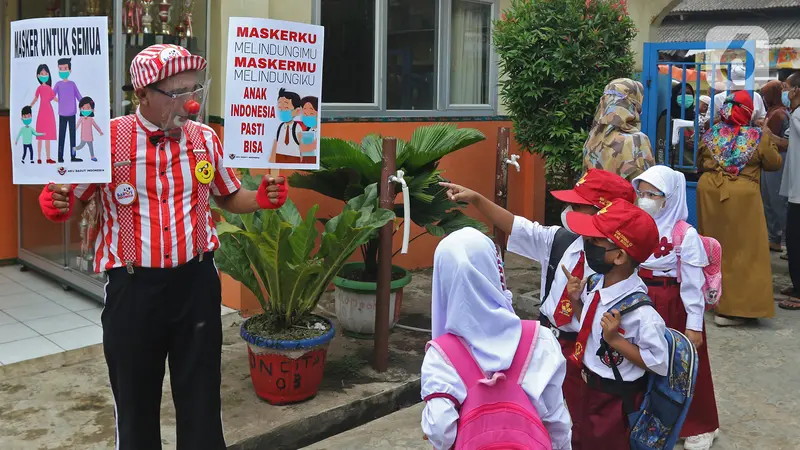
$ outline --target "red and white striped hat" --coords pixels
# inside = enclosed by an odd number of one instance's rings
[[[125,86],[125,90],[132,90],[142,88],[182,72],[192,70],[202,70],[206,68],[207,62],[203,57],[191,54],[188,50],[180,46],[169,44],[159,44],[150,46],[136,55],[131,63],[130,72],[132,85]]]

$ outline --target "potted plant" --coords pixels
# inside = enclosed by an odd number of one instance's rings
[[[404,171],[409,190],[411,221],[426,230],[413,238],[411,242],[426,234],[440,237],[464,227],[473,227],[480,230],[489,231],[484,224],[465,215],[462,210],[466,205],[451,201],[438,183],[445,180],[438,166],[442,157],[485,139],[480,131],[468,128],[459,128],[451,124],[435,124],[417,128],[409,141],[397,140],[396,167]],[[295,173],[288,179],[292,187],[309,189],[343,202],[363,194],[366,188],[381,181],[383,137],[379,135],[369,135],[359,144],[335,138],[322,138],[321,143],[320,171]],[[376,232],[361,248],[363,262],[347,264],[334,280],[336,314],[345,332],[351,336],[362,337],[374,333],[374,314],[377,286],[378,237]],[[401,267],[393,266],[390,305],[390,329],[397,322],[402,302],[402,288],[411,282],[411,274]],[[403,204],[398,202],[394,207],[396,214],[402,216]]]
[[[272,404],[283,404],[303,401],[315,395],[322,378],[328,344],[334,336],[334,327],[331,320],[312,314],[325,290],[355,250],[370,239],[376,230],[394,219],[394,212],[377,208],[377,189],[373,185],[361,195],[350,200],[340,214],[326,222],[322,234],[316,230],[318,204],[311,208],[304,219],[290,200],[279,210],[263,210],[252,214],[236,215],[218,211],[226,220],[218,224],[221,246],[215,259],[220,269],[251,290],[261,304],[264,312],[248,319],[241,325],[240,335],[247,342],[252,381],[257,395]],[[242,178],[245,185],[257,183],[246,173]],[[316,252],[318,237],[320,244]]]

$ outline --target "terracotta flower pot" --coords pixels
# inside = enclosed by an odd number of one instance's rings
[[[257,395],[271,404],[278,405],[301,402],[315,396],[322,380],[328,345],[335,335],[334,325],[326,318],[315,316],[328,324],[330,328],[324,335],[304,340],[275,340],[257,336],[248,332],[245,327],[246,321],[241,325],[240,335],[248,344],[248,354],[252,382]]]

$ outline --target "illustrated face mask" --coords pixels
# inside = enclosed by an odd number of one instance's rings
[[[80,112],[82,116],[87,117],[91,115],[92,113],[92,111],[90,110],[81,110],[81,112]]]
[[[39,75],[38,78],[41,83],[46,83],[48,80],[49,82],[50,76],[48,75]]]
[[[310,128],[316,127],[317,123],[317,117],[315,116],[311,116],[303,115],[302,117],[302,121],[304,125]]]
[[[285,123],[290,122],[293,120],[292,111],[290,110],[279,110],[277,115],[280,121]]]
[[[60,71],[59,73],[59,77],[63,80],[65,80],[69,77],[70,73],[69,71]]]
[[[27,119],[22,119],[23,124],[27,126],[31,124],[32,122],[32,118],[25,118]]]

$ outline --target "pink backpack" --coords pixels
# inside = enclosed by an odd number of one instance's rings
[[[533,321],[522,321],[522,335],[511,366],[507,371],[495,373],[491,379],[487,379],[485,375],[462,340],[454,335],[446,334],[430,342],[457,372],[467,388],[467,394],[463,405],[456,404],[460,416],[454,450],[552,450],[551,440],[548,433],[521,384],[529,366],[540,324]],[[426,400],[438,395],[432,394]]]
[[[704,295],[707,310],[714,308],[719,302],[722,292],[722,275],[721,271],[722,257],[722,251],[720,243],[716,239],[700,235],[700,238],[703,244],[709,263],[703,270],[705,281],[701,289]],[[680,264],[681,264],[680,251],[681,244],[685,236],[691,225],[684,221],[679,221],[674,225],[672,241],[678,257],[677,280],[680,284],[681,279]]]

